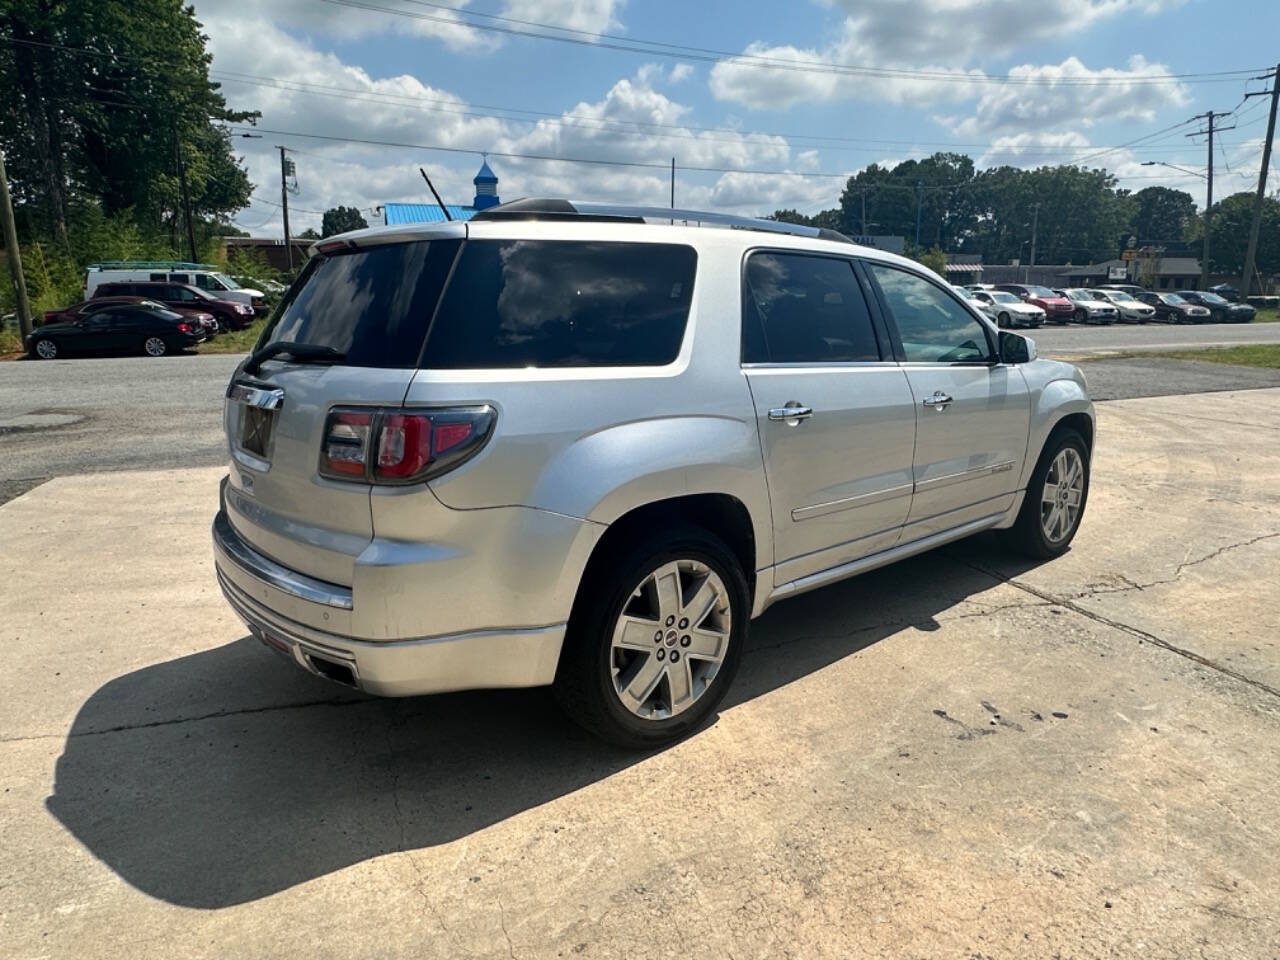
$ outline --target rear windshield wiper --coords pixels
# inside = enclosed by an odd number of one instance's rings
[[[296,362],[311,363],[338,363],[345,359],[346,354],[329,346],[316,345],[284,341],[276,341],[252,353],[242,372],[253,374],[259,372],[261,364],[268,359],[280,356],[287,356]]]

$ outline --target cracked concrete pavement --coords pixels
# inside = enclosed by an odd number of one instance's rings
[[[635,957],[702,956],[763,957],[1275,957],[1280,940],[1280,645],[1279,389],[1102,404],[1093,487],[1082,531],[1068,555],[1038,567],[1003,555],[993,537],[980,537],[777,606],[756,624],[737,684],[716,722],[681,745],[645,756],[604,748],[565,722],[542,690],[380,701],[346,693],[299,672],[249,641],[214,586],[207,539],[218,468],[58,478],[0,507],[0,634],[11,657],[0,682],[0,920],[7,957]]]

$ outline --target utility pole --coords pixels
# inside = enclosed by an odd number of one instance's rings
[[[670,203],[672,210],[675,206],[675,158],[672,156],[671,163],[670,190]]]
[[[869,236],[867,229],[866,206],[866,189],[865,187],[860,191],[861,197],[861,216],[862,236],[865,237]]]
[[[1038,231],[1038,212],[1039,202],[1033,205],[1033,222],[1029,266],[1024,279],[1029,284],[1029,275],[1030,269],[1035,268],[1037,235]]]
[[[290,162],[286,156],[286,147],[279,145],[281,164],[281,187],[284,241],[286,250],[286,260],[288,268],[288,272],[292,273],[292,254],[288,214],[288,202],[287,173]]]
[[[1206,129],[1185,135],[1191,137],[1207,135],[1208,153],[1206,205],[1203,228],[1203,245],[1201,269],[1200,289],[1207,289],[1209,268],[1210,246],[1211,211],[1213,199],[1214,174],[1213,170],[1214,124],[1215,118],[1229,116],[1231,112],[1216,112],[1212,110],[1191,119],[1205,119]],[[1234,129],[1234,127],[1216,128],[1218,131]]]
[[[922,199],[923,181],[917,179],[916,188],[917,212],[915,234],[915,245],[918,249],[920,242],[921,219],[922,207]]]
[[[27,297],[15,222],[13,213],[5,168],[3,151],[0,149],[0,216],[3,220],[4,237],[7,259],[15,293],[20,333],[24,342],[33,330],[30,306]]]
[[[185,165],[182,155],[182,146],[176,122],[173,127],[175,150],[175,159],[179,179],[190,258],[191,262],[197,262],[198,258],[192,219]]]
[[[1280,99],[1280,63],[1270,74],[1254,79],[1264,79],[1269,76],[1273,81],[1270,110],[1266,137],[1263,146],[1263,153],[1242,281],[1242,295],[1247,297],[1250,293],[1252,279],[1255,271],[1256,255],[1267,180],[1277,115],[1277,104]],[[1246,94],[1245,98],[1267,94],[1266,90]]]

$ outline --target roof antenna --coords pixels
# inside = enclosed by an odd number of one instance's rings
[[[446,206],[427,175],[424,168],[420,167],[419,170],[424,180],[434,196],[436,201],[443,213],[446,221],[452,221],[452,217],[449,212]]]

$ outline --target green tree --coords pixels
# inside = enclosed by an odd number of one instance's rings
[[[315,240],[322,239],[321,234],[317,233],[313,227],[309,227],[294,236],[295,239]]]
[[[322,218],[321,237],[327,237],[352,230],[367,228],[368,224],[357,207],[338,206],[325,211]]]
[[[1182,242],[1193,228],[1196,217],[1195,202],[1188,192],[1160,186],[1146,187],[1132,196],[1137,208],[1128,228],[1141,244],[1155,244],[1160,245]]]
[[[811,225],[810,218],[794,209],[778,209],[766,219],[800,225]]]
[[[1241,192],[1229,196],[1214,204],[1211,219],[1211,271],[1240,275],[1243,270],[1255,199],[1254,192]],[[1264,198],[1255,267],[1261,275],[1280,273],[1280,201],[1272,197]]]
[[[239,122],[257,117],[256,113],[231,110],[208,74],[210,58],[193,9],[176,0],[132,0],[128,3],[106,3],[94,0],[8,0],[0,8],[0,89],[6,90],[6,109],[0,111],[0,142],[6,151],[13,193],[27,233],[55,237],[68,247],[68,228],[77,207],[96,203],[108,217],[126,211],[143,227],[164,229],[176,239],[181,207],[179,168],[185,169],[192,215],[207,237],[206,220],[218,220],[247,204],[251,185],[218,121]]]
[[[905,254],[941,276],[945,275],[946,256],[939,247],[935,246],[927,250],[921,247],[917,247],[913,244],[908,244]]]

